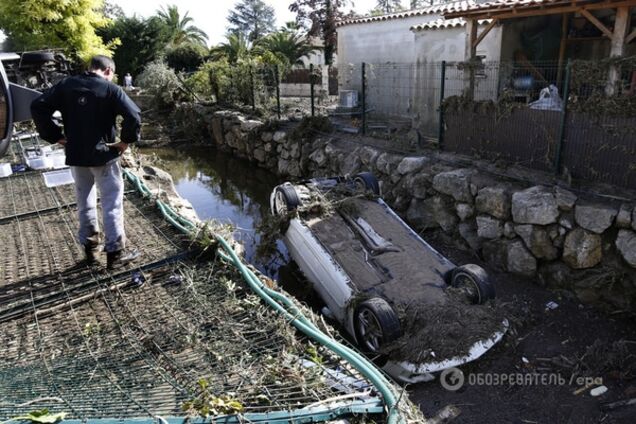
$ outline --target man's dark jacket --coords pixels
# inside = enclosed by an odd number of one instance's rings
[[[123,118],[120,140],[125,143],[133,143],[139,140],[140,132],[140,111],[136,104],[127,96],[121,88],[94,73],[88,72],[80,75],[69,77],[49,89],[31,103],[31,112],[38,131],[44,140],[54,143],[63,138],[67,139],[66,150],[66,164],[70,166],[102,166],[118,156],[118,152],[114,149],[104,152],[97,150],[96,146],[99,142],[114,143],[116,139],[115,119],[120,114]],[[55,111],[61,111],[64,127],[64,134],[59,126],[51,118]]]

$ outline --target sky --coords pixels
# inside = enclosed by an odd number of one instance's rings
[[[210,46],[224,41],[227,27],[227,16],[238,0],[114,0],[110,1],[121,6],[125,14],[130,16],[134,14],[143,17],[152,16],[161,6],[173,4],[177,5],[179,10],[182,15],[189,11],[189,16],[194,19],[194,25],[200,28],[208,34]],[[283,26],[285,22],[295,20],[295,15],[289,11],[288,7],[292,0],[264,0],[267,4],[275,7],[276,21],[276,27]],[[375,7],[377,0],[354,0],[354,10],[359,13],[366,13]],[[349,11],[349,7],[344,10]]]

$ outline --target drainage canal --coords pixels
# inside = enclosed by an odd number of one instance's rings
[[[318,307],[320,303],[305,280],[300,274],[295,264],[290,263],[288,253],[282,241],[277,242],[277,249],[266,256],[257,254],[257,249],[261,240],[257,228],[263,218],[269,214],[269,196],[273,188],[282,181],[274,174],[251,163],[215,149],[200,147],[177,146],[161,148],[143,148],[142,153],[146,155],[153,155],[158,159],[156,165],[170,173],[173,178],[177,192],[192,204],[200,219],[213,219],[222,223],[231,223],[236,229],[233,237],[244,245],[246,253],[246,260],[267,275],[279,281],[286,290],[314,307]]]

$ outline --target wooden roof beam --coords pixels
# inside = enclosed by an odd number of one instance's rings
[[[608,29],[603,23],[590,12],[584,9],[580,9],[578,12],[583,16],[601,31],[604,35],[610,39],[614,38],[613,37],[613,32]]]
[[[496,19],[493,19],[488,25],[479,35],[473,42],[473,48],[476,48],[485,37],[494,27],[498,22]]]
[[[613,9],[621,7],[636,7],[636,0],[622,0],[624,1],[607,2],[587,4],[572,5],[569,3],[561,3],[562,5],[555,7],[547,7],[544,9],[538,9],[537,6],[530,8],[499,10],[458,12],[444,14],[444,18],[451,18],[462,17],[466,19],[504,19],[519,18],[531,16],[539,16],[568,13],[578,12],[583,9],[589,11],[594,10]]]

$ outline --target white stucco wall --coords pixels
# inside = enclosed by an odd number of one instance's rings
[[[414,37],[410,27],[439,18],[439,15],[431,14],[432,15],[417,16],[381,21],[376,21],[344,25],[337,28],[338,40],[338,65],[363,63],[414,62],[413,53]]]
[[[412,110],[414,126],[418,127],[423,134],[432,136],[437,133],[439,118],[438,109],[440,105],[441,68],[441,61],[449,62],[446,69],[445,88],[445,98],[462,94],[467,84],[468,73],[458,68],[453,62],[464,62],[465,56],[467,35],[466,26],[415,31],[414,52],[418,65],[413,96],[414,100]],[[486,65],[483,72],[479,72],[475,79],[475,100],[496,100],[499,75],[497,67]],[[477,47],[477,55],[482,56],[484,62],[498,61],[501,57],[502,31],[501,27],[497,26],[492,29]],[[480,25],[479,32],[483,31],[485,25]]]
[[[367,63],[367,84],[366,91],[367,107],[370,111],[371,119],[387,120],[395,124],[408,122],[428,136],[433,136],[437,133],[441,74],[440,61],[455,62],[464,61],[467,35],[465,26],[411,31],[411,27],[439,19],[441,15],[432,14],[405,18],[345,25],[338,28],[338,55],[339,89],[361,91],[361,62]],[[477,48],[477,54],[484,57],[484,61],[499,61],[501,56],[502,31],[500,27],[494,27]],[[495,68],[488,68],[475,79],[475,97],[479,100],[495,98],[498,76]],[[461,94],[466,85],[467,76],[455,66],[452,70],[449,65],[446,81],[446,96]],[[483,30],[486,25],[480,25],[479,30]]]
[[[467,35],[465,26],[448,28],[423,30],[414,32],[414,56],[419,63],[447,61],[461,61],[465,60],[465,54]],[[478,46],[477,51],[477,56],[485,56],[485,61],[496,61],[500,59],[501,54],[502,32],[501,27],[496,26],[489,32]],[[484,30],[485,25],[479,25],[478,33]]]
[[[397,63],[411,63],[415,62],[413,51],[414,43],[414,37],[410,29],[411,27],[431,20],[438,19],[439,15],[430,15],[418,16],[395,19],[343,25],[337,28],[338,40],[337,59],[336,63],[339,71],[339,84],[341,89],[351,89],[360,90],[361,73],[360,66],[362,62],[373,64],[392,62]]]

